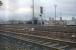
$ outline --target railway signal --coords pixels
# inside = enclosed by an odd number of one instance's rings
[[[40,13],[43,14],[43,7],[41,5],[40,9]]]
[[[43,11],[43,7],[41,5],[40,9],[40,13],[41,21],[41,27],[43,24],[43,17],[42,19]]]

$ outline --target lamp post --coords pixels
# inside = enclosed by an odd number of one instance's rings
[[[32,4],[33,2],[32,7],[32,14],[33,12],[32,20],[32,24],[34,24],[34,0],[32,0]]]

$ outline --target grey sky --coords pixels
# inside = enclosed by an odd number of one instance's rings
[[[66,18],[70,19],[72,17],[76,17],[76,0],[35,0],[35,16],[38,17],[39,17],[39,13],[40,15],[39,11],[39,7],[42,6],[44,7],[44,12],[43,16],[46,20],[47,19],[50,17],[54,17],[54,13],[55,9],[54,11],[54,5],[57,4],[57,17],[60,17],[60,14],[62,14],[62,17],[66,19]],[[20,20],[24,19],[22,20],[29,19],[32,17],[32,0],[2,0],[3,2],[3,6],[0,7],[0,14],[2,19],[7,19],[5,18],[9,19],[7,18],[14,19],[22,19]]]

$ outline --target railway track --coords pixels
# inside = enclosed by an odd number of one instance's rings
[[[17,28],[13,28],[9,27],[11,28],[4,28],[0,29],[0,31],[1,31],[5,32],[3,31],[8,32],[14,32],[19,33],[32,35],[39,36],[49,37],[55,39],[59,39],[63,40],[68,41],[76,42],[76,37],[74,37],[73,39],[72,35],[75,35],[76,36],[76,34],[75,33],[71,33],[67,32],[69,33],[61,32],[53,32],[49,31],[51,32],[47,31],[40,31],[38,30],[30,31],[31,28],[21,28],[23,27]]]
[[[67,48],[71,50],[76,50],[76,44],[75,37],[73,40],[72,35],[73,33],[75,36],[75,32],[71,32],[67,31],[69,32],[55,31],[57,32],[53,31],[45,31],[48,29],[41,29],[41,30],[40,32],[39,28],[37,28],[35,29],[37,30],[31,31],[29,29],[33,27],[27,27],[26,28],[24,27],[3,27],[5,28],[0,28],[0,35],[2,35],[15,38],[26,41],[37,44],[51,48],[59,50],[65,50]],[[34,28],[36,27],[34,27],[32,28]]]
[[[25,35],[21,33],[8,32],[4,32],[4,34],[2,31],[2,34],[0,33],[2,35],[15,38],[26,41],[37,44],[48,47],[55,49],[61,50],[65,50],[66,47],[67,49],[67,47],[71,49],[76,48],[76,42],[70,42],[64,41],[57,39],[53,39],[39,36],[32,35],[26,34]]]

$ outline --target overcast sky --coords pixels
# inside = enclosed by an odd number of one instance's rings
[[[50,17],[54,17],[55,15],[54,16],[55,11],[54,6],[56,3],[57,7],[57,18],[59,18],[61,16],[65,19],[71,19],[71,17],[76,17],[76,0],[35,0],[35,16],[38,17],[39,17],[39,13],[40,15],[39,11],[39,7],[42,6],[44,7],[44,11],[43,18],[48,19]],[[15,19],[20,20],[18,19],[22,20],[25,20],[26,18],[26,20],[31,18],[32,16],[32,0],[0,0],[4,3],[3,4],[0,8],[0,18],[3,19]],[[61,15],[61,14],[62,14],[63,15]]]

